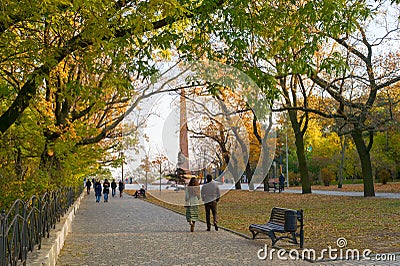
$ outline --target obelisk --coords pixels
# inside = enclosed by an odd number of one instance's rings
[[[180,150],[178,154],[178,168],[181,168],[185,173],[186,174],[190,173],[189,168],[189,157],[188,136],[187,115],[186,102],[185,93],[184,89],[181,89],[180,96],[180,125],[179,144]]]

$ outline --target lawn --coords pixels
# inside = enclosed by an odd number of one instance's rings
[[[350,192],[351,191],[362,192],[364,188],[363,184],[343,184],[343,188],[338,188],[337,185],[323,186],[325,185],[313,185],[312,188],[314,190],[323,190],[342,191]],[[382,193],[400,193],[400,182],[390,182],[384,185],[381,183],[375,183],[374,186],[375,192]],[[301,189],[301,187],[290,187],[290,189]]]
[[[400,252],[400,200],[391,199],[337,196],[331,196],[311,194],[306,195],[286,193],[277,193],[258,191],[253,192],[232,190],[222,197],[218,206],[220,226],[251,236],[248,227],[250,223],[264,223],[268,220],[271,209],[275,206],[293,209],[304,209],[305,248],[312,248],[318,251],[329,247],[336,248],[336,239],[345,237],[348,243],[347,248],[360,250],[369,249],[374,253]],[[183,196],[183,192],[171,192],[165,192],[163,201],[156,199],[158,193],[154,193],[155,198],[150,194],[147,201],[184,213],[184,207],[165,203],[168,197],[174,198]],[[200,207],[200,219],[205,220],[204,208]],[[286,245],[284,241],[279,241],[278,246],[294,248]],[[263,241],[268,245],[272,242],[266,237]]]

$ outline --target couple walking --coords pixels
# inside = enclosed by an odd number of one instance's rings
[[[216,231],[218,231],[217,216],[217,203],[220,197],[220,191],[217,183],[212,180],[212,175],[207,175],[206,178],[207,182],[202,188],[200,194],[199,184],[196,178],[191,178],[185,193],[186,218],[190,225],[191,232],[193,232],[195,227],[195,223],[198,219],[199,204],[200,196],[205,204],[206,217],[207,227],[207,231],[210,231],[211,227],[211,219],[210,215],[212,211],[213,219],[213,224]]]
[[[110,185],[109,181],[106,178],[103,183],[103,186],[102,185],[99,180],[96,180],[94,186],[96,201],[97,202],[99,203],[103,192],[104,198],[104,202],[108,202],[108,197]],[[103,189],[101,188],[103,187]]]

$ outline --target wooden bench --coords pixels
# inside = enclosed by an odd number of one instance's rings
[[[277,187],[276,188],[276,183],[272,181],[268,181],[268,191],[271,189],[273,189],[274,193],[276,191]]]
[[[304,245],[303,210],[296,210],[274,207],[271,212],[270,220],[265,224],[250,224],[249,229],[252,233],[254,239],[260,233],[266,234],[271,238],[273,247],[276,243],[276,242],[282,239],[287,238],[290,243],[299,244],[302,249]],[[287,234],[282,236],[277,237],[275,233]],[[299,233],[296,232],[299,227]],[[299,237],[299,241],[298,243],[297,237]]]

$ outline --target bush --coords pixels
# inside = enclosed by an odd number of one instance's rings
[[[325,167],[321,169],[321,179],[325,186],[329,186],[331,182],[335,180],[335,173],[331,170],[330,169]]]
[[[388,184],[386,183],[390,180],[391,176],[391,173],[386,169],[380,169],[377,173],[377,177],[381,180],[382,184]]]
[[[300,173],[289,172],[289,184],[292,186],[298,186],[301,182]]]

